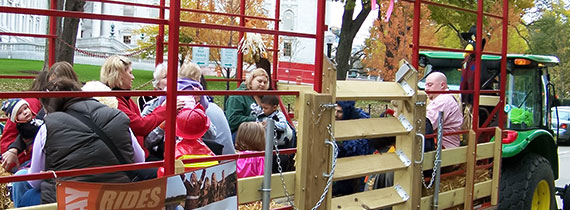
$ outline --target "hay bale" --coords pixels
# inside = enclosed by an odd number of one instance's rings
[[[252,203],[239,205],[239,210],[262,210],[262,203],[261,201],[257,201]],[[276,201],[271,201],[270,205],[270,209],[285,207],[286,205],[281,204],[274,202]]]
[[[0,183],[0,209],[6,209],[13,208],[13,203],[10,198],[9,195],[10,194],[6,183],[2,183],[1,185]],[[10,176],[13,174],[6,172],[1,166],[0,169],[0,177],[9,176]]]

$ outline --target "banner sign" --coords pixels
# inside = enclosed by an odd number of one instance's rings
[[[211,167],[155,179],[132,183],[93,183],[70,181],[58,181],[57,194],[58,210],[72,210],[76,209],[85,210],[117,209],[124,210],[151,210],[172,209],[225,210],[238,210],[236,160]]]
[[[237,49],[232,49],[222,48],[220,51],[221,57],[221,61],[222,67],[228,68],[232,68],[236,67],[237,61]]]
[[[200,66],[207,66],[209,63],[209,48],[207,47],[192,47],[192,62]]]

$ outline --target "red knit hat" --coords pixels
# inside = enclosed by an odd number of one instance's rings
[[[177,116],[176,121],[176,135],[185,139],[197,139],[202,137],[210,127],[210,121],[206,115],[203,107],[199,103],[193,108],[185,108],[180,111]]]

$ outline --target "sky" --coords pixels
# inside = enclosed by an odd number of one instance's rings
[[[335,26],[340,28],[342,23],[342,17],[344,10],[344,3],[340,2],[335,2],[327,1],[327,5],[328,3],[326,14],[330,22],[327,23],[330,27]],[[367,18],[361,27],[354,40],[353,46],[360,45],[364,45],[365,39],[369,37],[369,30],[372,25],[374,20],[377,18],[378,12],[377,13],[378,8],[370,12]],[[357,16],[361,9],[361,4],[360,0],[357,0],[356,7],[354,12],[353,19]]]

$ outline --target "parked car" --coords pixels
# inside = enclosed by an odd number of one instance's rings
[[[552,116],[552,122],[551,126],[554,133],[555,135],[558,129],[558,137],[557,142],[560,144],[569,144],[570,142],[570,132],[569,128],[570,124],[570,106],[559,106],[558,109],[558,118],[556,112],[556,107],[551,108]]]

